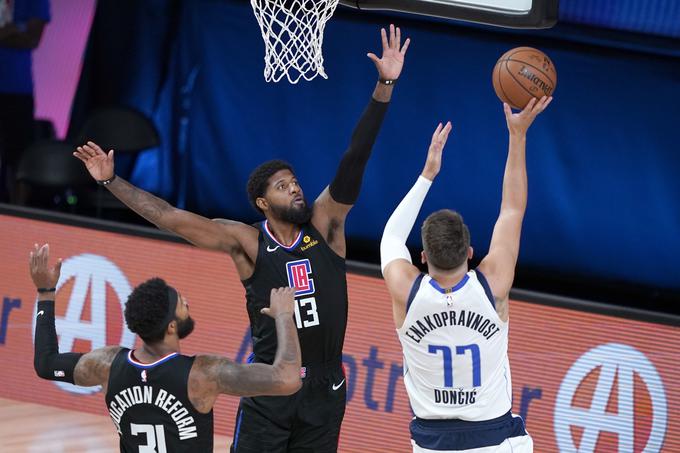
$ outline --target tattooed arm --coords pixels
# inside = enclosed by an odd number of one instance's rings
[[[273,395],[289,395],[298,391],[302,385],[300,375],[301,355],[297,332],[293,319],[294,303],[294,289],[290,288],[272,289],[270,307],[262,309],[263,313],[275,319],[277,338],[277,351],[273,365],[258,363],[242,365],[223,357],[205,355],[197,356],[189,376],[189,399],[199,411],[206,413],[210,411],[219,394],[223,393],[240,396]]]
[[[76,150],[73,155],[83,161],[92,177],[99,182],[106,181],[105,187],[122,202],[134,211],[161,229],[175,233],[193,244],[202,248],[225,251],[236,258],[245,254],[253,263],[257,252],[257,230],[243,223],[219,219],[215,221],[174,207],[165,201],[149,193],[134,186],[122,178],[115,176],[114,169],[113,150],[106,153],[95,143],[89,142]]]
[[[74,371],[74,384],[82,386],[107,385],[111,365],[116,355],[122,348],[118,346],[109,346],[103,348],[97,349],[83,355],[78,362]]]
[[[167,202],[153,195],[134,186],[122,178],[116,177],[111,183],[106,186],[110,192],[134,211],[159,228],[177,234],[198,247],[214,250],[220,250],[233,255],[244,250],[241,246],[241,241],[247,242],[248,233],[254,233],[252,244],[256,244],[257,234],[252,227],[236,221],[226,221],[221,219],[214,221],[199,215],[173,207]]]

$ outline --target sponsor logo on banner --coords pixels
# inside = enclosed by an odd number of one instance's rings
[[[664,385],[656,368],[644,354],[629,345],[610,343],[595,347],[584,354],[572,365],[561,383],[556,400],[554,416],[555,433],[559,450],[565,452],[589,453],[603,450],[597,447],[602,434],[616,435],[618,443],[618,452],[660,452],[663,445],[667,426],[667,403]],[[580,394],[591,394],[585,387],[588,380],[597,381],[589,383],[594,389],[587,407],[575,406],[574,402],[579,399]],[[649,413],[651,408],[651,430],[635,429],[641,424],[640,419]],[[575,438],[576,429],[581,433],[579,440]],[[645,385],[636,385],[636,377]],[[645,439],[639,439],[644,433]]]
[[[105,257],[92,254],[82,254],[65,259],[62,265],[60,279],[57,285],[58,300],[57,309],[66,298],[60,291],[65,285],[72,283],[64,317],[55,317],[56,329],[59,334],[59,349],[61,353],[72,352],[76,340],[90,341],[91,349],[101,348],[108,345],[115,344],[130,348],[134,347],[135,335],[122,323],[120,335],[112,338],[106,338],[107,326],[107,302],[114,302],[107,299],[107,286],[111,288],[115,294],[116,303],[123,317],[124,304],[131,291],[131,287],[126,277],[118,267]],[[64,391],[80,394],[91,394],[99,391],[101,386],[89,387],[82,387],[62,382],[53,382]],[[90,313],[85,313],[85,307],[89,296]],[[34,312],[38,309],[36,303]],[[35,316],[33,328],[35,331]]]

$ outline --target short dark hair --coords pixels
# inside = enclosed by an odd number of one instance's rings
[[[455,211],[444,209],[430,214],[423,223],[421,230],[421,238],[428,262],[438,269],[445,270],[454,269],[467,260],[468,250],[470,246],[470,235],[468,227],[464,224],[462,216]]]
[[[254,209],[261,213],[263,213],[256,203],[257,198],[264,196],[271,177],[278,171],[286,169],[294,173],[293,167],[288,162],[281,160],[270,160],[260,165],[253,170],[248,179],[247,186],[247,191],[249,200]]]
[[[169,298],[169,287],[163,279],[159,278],[152,278],[139,285],[131,292],[125,305],[124,314],[125,320],[127,325],[130,330],[138,335],[147,343],[154,343],[163,340],[168,325],[174,318],[167,321],[170,301]]]

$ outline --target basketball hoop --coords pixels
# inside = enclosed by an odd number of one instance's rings
[[[265,63],[264,76],[266,81],[278,82],[285,76],[291,84],[295,84],[302,78],[309,81],[319,75],[324,78],[328,78],[324,70],[322,53],[323,35],[326,23],[332,17],[339,0],[251,0],[251,4],[260,28],[265,45]]]

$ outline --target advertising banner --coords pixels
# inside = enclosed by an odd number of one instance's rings
[[[28,255],[34,243],[49,243],[52,257],[64,259],[57,294],[57,328],[60,352],[83,352],[114,343],[133,348],[140,341],[124,327],[122,308],[132,288],[150,277],[160,276],[187,296],[197,329],[181,344],[183,354],[217,353],[243,363],[251,351],[251,347],[243,288],[229,256],[184,244],[0,214],[1,235],[0,288],[2,303],[0,322],[0,397],[103,415],[108,415],[98,388],[85,388],[38,379],[33,368],[33,332],[35,309],[35,291],[28,272]],[[510,311],[510,360],[513,383],[513,412],[524,417],[537,452],[680,452],[680,419],[672,408],[680,407],[680,327],[513,300]],[[340,452],[402,452],[410,450],[408,424],[412,416],[402,381],[402,353],[393,325],[390,300],[382,280],[349,273],[349,320],[343,358],[347,375],[348,406],[341,433]],[[223,395],[215,410],[216,434],[232,435],[238,398]]]

